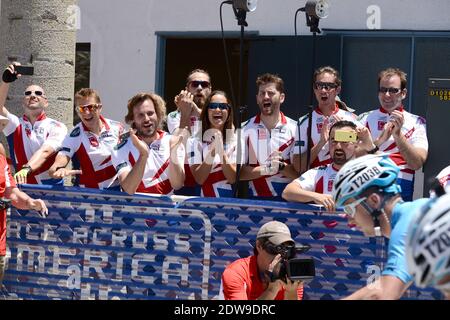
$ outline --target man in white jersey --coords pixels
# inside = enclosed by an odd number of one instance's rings
[[[67,128],[63,123],[47,117],[45,111],[49,104],[44,89],[37,85],[31,85],[26,88],[22,104],[24,111],[24,115],[20,118],[10,113],[4,106],[5,101],[8,93],[10,84],[16,80],[21,75],[16,72],[15,68],[19,63],[15,62],[6,68],[0,83],[0,115],[7,117],[10,121],[3,130],[8,142],[10,154],[16,173],[14,177],[19,184],[25,183],[34,184],[63,184],[63,179],[52,179],[49,175],[48,170],[53,163],[57,152],[61,146],[63,140],[67,133]]]
[[[116,121],[104,118],[101,114],[102,106],[100,98],[98,94],[95,90],[88,88],[84,88],[75,93],[75,108],[81,120],[66,137],[62,143],[62,147],[56,158],[55,162],[49,171],[52,178],[62,178],[77,173],[75,185],[91,188],[120,190],[117,174],[111,160],[111,154],[114,148],[119,142],[119,138],[122,134],[124,129],[122,124]],[[74,167],[81,170],[71,170],[65,167],[73,157]]]
[[[402,198],[406,201],[411,201],[413,194],[415,170],[419,170],[423,165],[427,157],[428,151],[428,142],[426,134],[425,118],[407,112],[404,108],[402,102],[406,98],[407,92],[406,85],[407,87],[406,73],[396,68],[389,68],[380,72],[378,76],[379,91],[378,95],[380,106],[378,109],[361,114],[359,118],[360,122],[369,129],[377,149],[385,153],[389,154],[391,159],[400,167],[400,171],[397,183],[401,186],[402,192]]]
[[[341,167],[347,162],[355,157],[357,148],[360,147],[366,149],[372,148],[372,142],[369,133],[362,134],[369,130],[366,128],[357,128],[354,122],[344,120],[333,123],[330,129],[328,143],[332,161],[330,164],[310,169],[288,185],[283,192],[282,196],[285,200],[295,202],[313,202],[323,206],[329,211],[335,211],[335,204],[331,195],[334,178]],[[357,137],[361,138],[360,143],[358,143]],[[351,137],[355,139],[346,139]]]
[[[205,106],[206,99],[211,93],[212,88],[210,75],[207,71],[200,69],[193,69],[188,75],[186,81],[186,86],[174,99],[177,109],[169,113],[167,117],[167,125],[169,133],[173,134],[180,129],[188,129],[194,136],[200,128],[201,121],[199,119],[202,110]],[[175,191],[175,194],[182,195],[196,196],[200,195],[200,187],[196,182],[191,171],[189,164],[185,162],[185,179],[184,186],[180,189]]]
[[[153,93],[139,93],[130,99],[127,106],[128,110],[125,120],[132,127],[128,138],[124,137],[116,147],[112,155],[112,163],[116,169],[121,187],[128,195],[136,192],[162,194],[171,194],[173,190],[181,188],[185,179],[184,168],[184,160],[185,150],[182,143],[183,137],[169,134],[161,130],[166,110],[164,99]]]
[[[172,134],[179,128],[183,129],[187,127],[190,131],[195,124],[197,126],[201,111],[205,104],[207,98],[211,92],[212,89],[210,76],[207,71],[200,69],[196,69],[190,72],[186,80],[186,86],[174,99],[175,105],[177,106],[177,110],[169,113],[167,117],[167,125],[169,133]]]
[[[257,78],[256,84],[258,92],[256,98],[260,113],[246,122],[242,127],[243,131],[243,164],[240,175],[240,179],[250,181],[250,187],[249,194],[250,198],[264,198],[274,200],[282,200],[281,194],[288,183],[298,176],[296,171],[291,163],[291,151],[294,145],[294,139],[296,127],[295,121],[287,117],[280,111],[280,107],[285,98],[284,89],[284,83],[282,79],[276,75],[270,74],[265,74]]]
[[[312,113],[311,141],[308,141],[308,114],[304,115],[298,120],[295,141],[295,147],[293,151],[293,162],[297,171],[301,173],[307,169],[307,151],[309,147],[311,148],[310,155],[310,168],[326,165],[331,162],[331,157],[328,147],[329,129],[336,121],[343,120],[354,121],[357,125],[356,117],[345,104],[341,103],[337,97],[341,90],[341,81],[338,71],[328,65],[317,69],[313,76],[313,86],[314,92],[318,105]]]

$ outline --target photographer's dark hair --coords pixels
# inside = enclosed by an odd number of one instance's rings
[[[354,130],[356,130],[357,127],[355,123],[351,121],[345,120],[341,120],[336,122],[330,127],[329,132],[330,135],[333,129],[340,129],[345,127],[349,127],[353,129]]]

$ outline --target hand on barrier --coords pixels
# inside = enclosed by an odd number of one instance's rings
[[[53,175],[54,178],[57,179],[61,179],[67,176],[77,175],[78,174],[82,174],[82,170],[78,170],[62,168],[59,168]]]
[[[34,199],[30,198],[28,201],[28,205],[29,209],[38,211],[39,213],[40,211],[41,216],[45,218],[48,214],[48,209],[44,201],[40,199]]]

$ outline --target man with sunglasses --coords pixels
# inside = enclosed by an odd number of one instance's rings
[[[67,128],[63,123],[47,117],[44,110],[48,107],[48,100],[44,91],[40,86],[32,84],[25,89],[22,105],[24,110],[24,115],[20,118],[7,111],[4,105],[9,89],[10,84],[20,77],[14,67],[20,63],[15,62],[9,65],[3,73],[2,80],[0,84],[0,115],[7,117],[10,121],[3,131],[8,140],[10,156],[16,171],[14,178],[18,184],[26,183],[31,184],[62,184],[64,180],[51,178],[48,171],[55,159],[56,153],[60,148],[63,140],[67,133]]]
[[[414,193],[414,182],[415,170],[421,169],[427,157],[428,151],[428,140],[427,140],[425,119],[419,116],[410,113],[405,110],[402,101],[406,98],[407,92],[406,88],[407,84],[406,73],[397,68],[389,68],[380,72],[378,76],[378,97],[380,104],[380,108],[361,114],[359,118],[360,122],[370,130],[376,149],[389,154],[391,158],[401,169],[398,178],[398,182],[402,188],[402,196],[404,200],[411,201]]]
[[[387,251],[387,262],[381,275],[372,283],[350,295],[347,299],[400,299],[412,282],[412,276],[408,271],[405,253],[405,244],[409,225],[414,217],[414,213],[426,203],[429,199],[419,199],[412,202],[404,202],[400,194],[401,188],[397,181],[400,168],[385,154],[378,155],[366,155],[347,162],[339,171],[334,181],[332,195],[337,208],[343,208],[348,217],[349,223],[355,225],[368,237],[383,236],[389,238],[389,245]]]
[[[280,266],[281,259],[287,259],[286,255],[295,244],[287,225],[278,221],[272,221],[265,224],[259,229],[254,250],[254,255],[244,258],[239,259],[228,265],[222,275],[222,296],[226,300],[301,300],[303,296],[303,285],[301,281],[292,281],[288,278],[284,279],[273,279],[272,275]]]
[[[75,108],[81,120],[66,137],[62,143],[62,147],[57,156],[55,162],[49,171],[51,176],[55,178],[63,178],[71,175],[76,174],[75,185],[91,188],[101,189],[120,190],[116,172],[111,159],[111,154],[115,146],[119,143],[120,137],[124,130],[123,125],[119,122],[104,118],[102,115],[102,107],[101,100],[98,93],[94,90],[90,88],[82,88],[75,95]],[[71,170],[66,167],[71,158],[75,167],[82,170]]]
[[[181,129],[188,128],[190,132],[193,126],[198,125],[198,120],[207,98],[211,92],[212,89],[210,76],[207,71],[200,69],[196,69],[190,72],[186,80],[186,86],[184,90],[181,90],[174,100],[177,110],[169,113],[167,119],[168,132],[172,134],[176,129],[181,128]]]
[[[186,87],[175,97],[174,101],[177,108],[175,111],[169,113],[167,117],[167,125],[169,134],[173,134],[180,129],[182,130],[187,128],[190,133],[191,131],[192,136],[196,134],[201,122],[199,120],[201,112],[205,105],[207,97],[211,94],[212,89],[210,76],[207,71],[200,69],[195,69],[188,74],[186,81]],[[185,179],[184,186],[180,189],[175,191],[175,194],[182,195],[196,196],[200,195],[200,186],[196,183],[188,163],[185,163]]]
[[[313,86],[314,92],[318,105],[312,113],[310,139],[308,141],[308,122],[309,114],[304,115],[298,120],[295,141],[295,147],[293,150],[293,163],[297,171],[301,173],[307,169],[307,151],[310,147],[310,169],[329,164],[331,161],[331,155],[328,148],[329,132],[329,128],[336,122],[340,120],[346,120],[354,122],[360,126],[356,119],[356,115],[343,103],[337,98],[341,90],[341,80],[338,71],[328,65],[315,70],[313,77]]]
[[[286,201],[299,202],[312,202],[324,206],[327,211],[335,211],[335,204],[331,195],[334,180],[337,173],[343,165],[355,157],[358,148],[370,149],[373,145],[369,134],[363,134],[368,128],[358,128],[354,122],[344,120],[333,123],[329,131],[329,150],[332,161],[330,164],[310,169],[288,185],[283,192],[282,196]]]

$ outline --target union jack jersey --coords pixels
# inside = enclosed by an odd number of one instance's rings
[[[405,111],[402,106],[399,110],[403,113],[404,119],[404,123],[401,132],[412,146],[423,149],[428,150],[428,142],[426,134],[426,123],[424,118]],[[385,153],[388,153],[391,159],[398,165],[401,170],[399,173],[398,178],[410,181],[414,180],[415,171],[408,166],[404,158],[400,153],[392,135],[391,135],[388,140],[379,146],[379,150]],[[369,129],[373,140],[377,139],[382,132],[386,123],[389,121],[389,113],[380,107],[379,109],[370,111],[362,114],[359,117],[361,123]]]
[[[307,171],[294,181],[299,184],[302,189],[309,191],[325,194],[331,194],[334,180],[338,171],[332,164],[327,164],[329,165],[313,168]]]
[[[306,153],[309,143],[311,142],[311,148],[319,143],[324,121],[328,119],[330,128],[338,119],[345,120],[354,122],[358,126],[362,126],[357,120],[356,114],[340,109],[336,103],[335,109],[331,116],[325,116],[318,107],[313,112],[312,117],[311,140],[312,141],[308,141],[307,129],[308,127],[308,114],[301,117],[298,121],[297,125],[298,127],[295,132],[295,146],[294,150],[295,154]],[[329,146],[327,142],[320,151],[316,159],[311,164],[311,168],[326,165],[332,162],[329,151]]]
[[[159,137],[149,145],[150,153],[146,165],[142,180],[135,192],[162,194],[172,194],[173,190],[169,178],[170,151],[170,141],[171,135],[165,132],[157,130]],[[116,147],[112,155],[112,161],[118,175],[125,171],[130,171],[139,157],[139,152],[133,144],[130,138],[122,140]],[[177,151],[177,156],[180,163],[184,163],[184,148],[180,147]]]
[[[440,171],[440,172],[436,177],[439,181],[442,186],[449,191],[450,191],[450,166],[447,166],[447,167]]]
[[[100,135],[93,133],[81,122],[74,127],[69,135],[67,135],[62,144],[62,148],[59,153],[73,159],[76,164],[74,167],[78,167],[82,170],[82,174],[78,178],[77,184],[89,188],[105,189],[118,186],[117,175],[111,160],[111,154],[115,146],[119,143],[119,139],[124,130],[123,125],[120,123],[100,116],[100,120],[103,125]]]
[[[232,186],[227,180],[223,172],[222,165],[222,159],[219,154],[216,153],[213,162],[212,168],[205,182],[201,186],[201,197],[233,197]],[[194,138],[189,141],[188,147],[189,161],[190,166],[197,164],[202,164],[209,151],[209,147],[212,141],[205,141],[201,142],[197,139]],[[235,139],[224,145],[224,151],[230,163],[236,164],[236,152],[237,142]]]
[[[64,124],[51,118],[47,118],[44,112],[38,117],[33,125],[25,115],[20,118],[11,113],[7,114],[9,121],[3,131],[7,139],[11,158],[16,171],[17,172],[30,160],[34,153],[40,149],[44,144],[50,146],[55,152],[52,156],[47,159],[41,167],[31,173],[27,178],[27,184],[61,184],[63,179],[53,179],[48,175],[48,170],[54,162],[56,157],[56,153],[60,148],[63,141],[67,133],[67,129]]]
[[[272,131],[268,129],[261,120],[259,114],[246,122],[243,127],[243,164],[249,165],[254,167],[262,165],[268,165],[270,161],[269,157],[276,151],[281,152],[282,160],[289,164],[293,161],[291,158],[296,128],[296,122],[281,113],[281,120]],[[277,174],[269,176],[265,176],[249,181],[250,189],[249,195],[253,197],[280,197],[285,187],[292,179],[285,177],[282,173],[278,172]]]

